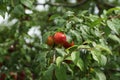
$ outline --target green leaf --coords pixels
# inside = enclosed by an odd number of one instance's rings
[[[82,64],[84,64],[82,59],[80,57],[78,61],[77,60],[77,65],[83,72],[84,65]]]
[[[60,65],[63,60],[63,58],[61,57],[57,57],[56,61],[56,65],[59,66],[60,66]]]
[[[71,58],[74,63],[77,64],[78,61],[80,57],[79,55],[81,55],[76,51],[75,51],[71,53]]]
[[[120,10],[120,7],[114,7],[116,8],[112,8],[107,11],[107,14],[110,14],[114,11]]]
[[[55,66],[56,65],[52,64],[47,68],[49,69],[45,71],[43,75],[42,80],[52,80],[53,72],[55,68]]]
[[[77,49],[83,49],[81,48],[86,49],[90,49],[90,46],[86,45],[81,45],[77,47],[79,48]]]
[[[20,0],[21,3],[27,7],[32,9],[33,5],[33,2],[30,0]]]
[[[104,27],[103,31],[104,31],[106,36],[107,36],[111,33],[111,29],[107,26],[105,27]]]
[[[25,55],[26,60],[29,62],[31,61],[31,57],[29,55]]]
[[[24,9],[22,5],[19,5],[15,6],[15,7],[12,12],[15,14],[18,14],[15,16],[23,15],[24,13]]]
[[[82,70],[83,70],[84,64],[81,58],[80,57],[80,53],[76,51],[74,51],[73,53],[72,51],[71,58],[72,60],[76,66],[77,66]]]
[[[81,39],[80,33],[75,30],[70,30],[70,31],[76,38],[78,42],[82,42],[82,37]]]
[[[58,54],[62,56],[65,56],[67,54],[64,50],[64,49],[59,48],[55,48]]]
[[[3,17],[5,17],[5,12],[0,10],[0,15]]]
[[[105,75],[102,71],[98,70],[95,70],[96,76],[97,76],[99,80],[106,80],[106,76]]]
[[[97,49],[101,51],[105,51],[111,54],[112,54],[111,50],[105,45],[100,45],[98,44],[94,47]]]
[[[39,64],[42,66],[40,67],[45,67],[46,65],[46,57],[49,52],[47,51],[44,51],[40,52],[40,53],[36,55],[36,61],[40,63]]]
[[[75,45],[66,49],[66,52],[69,53],[76,50],[78,47],[78,45]]]
[[[120,27],[119,28],[120,22],[120,20],[118,19],[111,19],[113,20],[108,20],[107,23],[108,27],[117,34],[119,35]]]
[[[89,27],[85,25],[81,25],[80,29],[81,33],[80,33],[85,40],[89,40],[87,39],[91,36],[89,35],[91,31],[90,32],[90,27]]]
[[[66,63],[63,64],[67,67],[68,72],[69,70],[71,74],[73,77],[73,73],[74,73],[71,67]]]
[[[100,64],[103,66],[106,65],[107,61],[107,60],[106,56],[102,55],[101,56]]]
[[[59,17],[59,15],[57,14],[50,16],[49,20],[54,20],[54,19]]]
[[[100,24],[102,20],[100,19],[96,20],[95,21],[91,23],[91,27],[93,27],[97,25],[101,25]]]
[[[109,38],[119,43],[120,45],[120,38],[115,35],[111,35],[113,34],[109,35]]]
[[[87,24],[90,24],[91,27],[93,27],[97,25],[101,25],[100,24],[102,20],[102,19],[95,15],[90,15],[89,18],[91,21],[92,22]]]
[[[54,22],[56,25],[61,27],[65,24],[66,20],[60,17],[58,18],[59,17],[55,18]]]
[[[71,29],[72,25],[72,22],[70,21],[68,22],[67,22],[65,26],[66,26],[67,29]]]
[[[55,73],[57,80],[67,80],[66,69],[63,65],[59,66],[56,66],[55,71]]]
[[[83,21],[83,19],[77,17],[73,17],[72,20],[74,20],[76,22],[82,23]]]
[[[101,19],[96,15],[94,15],[90,14],[89,17],[90,20],[94,22],[95,21]]]
[[[70,11],[68,11],[68,13],[67,11],[65,15],[68,16],[74,16],[74,12]]]
[[[70,44],[73,40],[72,37],[70,35],[66,35],[67,40]]]
[[[42,50],[48,49],[48,45],[46,44],[37,44],[34,46],[38,47],[39,45]]]
[[[5,13],[7,10],[7,6],[4,4],[0,4],[0,15],[5,18]]]
[[[92,56],[94,60],[98,62],[101,66],[103,66],[107,63],[107,59],[106,56],[102,55],[100,50],[97,50],[95,49],[91,51]]]
[[[100,61],[99,62],[100,58],[99,60],[100,56],[100,51],[96,50],[92,50],[91,52],[93,59],[99,63]]]

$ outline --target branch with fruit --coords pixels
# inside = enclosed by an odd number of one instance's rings
[[[46,41],[47,45],[52,47],[56,45],[59,45],[65,47],[63,48],[68,48],[74,46],[74,41],[73,41],[70,43],[68,42],[65,34],[61,32],[57,32],[52,36],[50,35],[49,37],[48,35],[47,42]]]

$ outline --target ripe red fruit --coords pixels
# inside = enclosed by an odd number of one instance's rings
[[[74,46],[74,42],[72,40],[72,43],[68,43],[67,41],[65,42],[64,42],[63,46],[65,47],[63,48],[68,48]]]
[[[53,36],[48,36],[47,40],[46,44],[47,42],[47,45],[52,46],[54,45],[54,41]]]
[[[17,73],[15,72],[10,72],[10,76],[11,76],[13,80],[17,80]]]
[[[21,71],[18,75],[18,80],[25,80],[26,75],[24,71]]]
[[[0,80],[5,80],[6,76],[6,74],[2,73],[0,76]]]
[[[64,44],[62,43],[66,42],[66,35],[64,33],[60,32],[56,32],[54,35],[54,40],[56,44]]]
[[[69,45],[74,46],[74,42],[72,41],[73,42]]]

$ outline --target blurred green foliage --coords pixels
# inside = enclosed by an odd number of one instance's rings
[[[0,0],[0,14],[4,19],[6,14],[8,14],[8,21],[0,23],[0,80],[5,80],[2,75],[5,74],[6,76],[6,80],[22,80],[20,77],[24,78],[24,80],[119,80],[120,78],[120,26],[119,28],[120,22],[120,0],[76,0],[74,3],[69,0],[45,0],[45,3],[40,3],[35,0]],[[46,44],[47,37],[56,33],[57,32],[64,32],[69,42],[74,41],[75,45],[71,47],[66,49],[62,46],[58,45],[51,47]],[[40,4],[45,10],[40,11],[35,8]],[[16,79],[12,76],[17,76],[18,78]],[[10,75],[11,71],[15,74]],[[31,13],[27,13],[27,11],[31,11]]]

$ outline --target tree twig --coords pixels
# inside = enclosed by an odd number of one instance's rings
[[[58,6],[67,7],[77,7],[82,5],[86,3],[88,0],[82,0],[81,2],[72,4],[59,3],[53,3],[49,2],[43,3],[34,3],[37,5],[45,5],[56,6],[60,7]]]
[[[111,8],[115,7],[115,5],[108,3],[99,1],[99,0],[96,1],[98,8],[100,8],[100,9],[104,7],[107,8]]]

